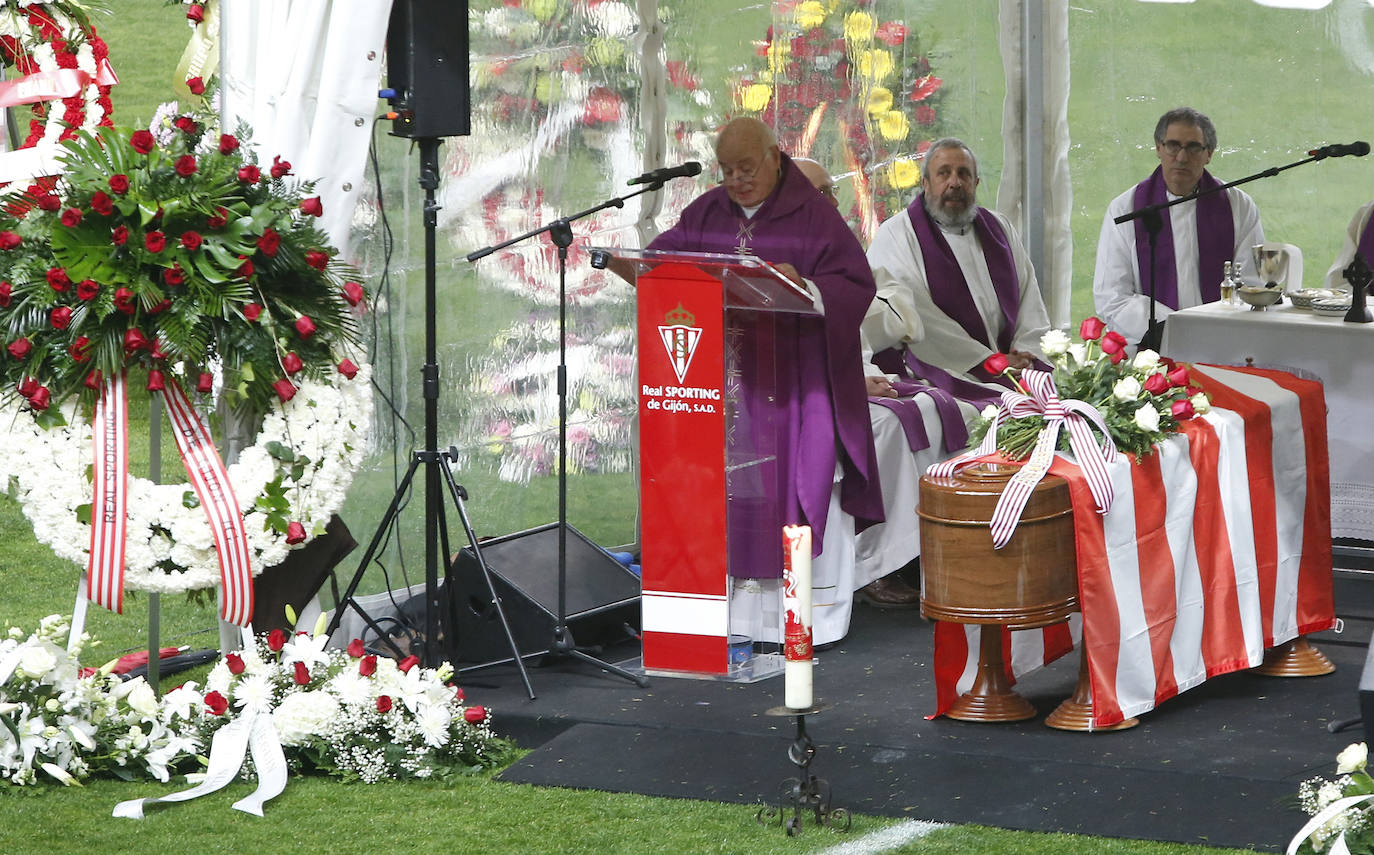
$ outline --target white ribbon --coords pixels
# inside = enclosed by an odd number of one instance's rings
[[[113,810],[113,817],[143,819],[146,806],[187,801],[222,789],[238,775],[246,755],[251,750],[260,785],[251,795],[232,804],[234,809],[262,816],[262,804],[284,791],[287,778],[285,757],[270,713],[249,710],[217,731],[213,737],[205,779],[192,788],[161,797],[135,799],[118,803]]]
[[[1067,425],[1071,449],[1084,475],[1099,512],[1104,514],[1111,508],[1114,492],[1106,466],[1115,460],[1118,453],[1100,413],[1091,405],[1076,399],[1060,400],[1051,372],[1029,369],[1022,371],[1021,378],[1031,395],[1011,390],[1005,390],[987,433],[977,449],[931,466],[926,472],[933,477],[951,477],[977,460],[997,452],[997,433],[1002,420],[1038,415],[1043,416],[1045,423],[1027,462],[1011,479],[999,498],[989,523],[995,549],[1005,546],[1014,534],[1025,506],[1037,485],[1048,471],[1053,459],[1061,427]],[[1101,444],[1094,438],[1093,427],[1102,435]]]
[[[1305,841],[1318,829],[1339,814],[1363,802],[1374,800],[1374,795],[1346,796],[1333,802],[1310,819],[1290,842],[1286,850],[1286,855],[1294,855]],[[1327,855],[1350,855],[1350,851],[1345,841],[1345,836],[1343,831],[1334,841]]]

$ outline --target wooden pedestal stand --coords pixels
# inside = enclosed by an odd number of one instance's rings
[[[1138,718],[1132,717],[1116,724],[1104,727],[1096,727],[1092,726],[1093,703],[1086,651],[1080,643],[1080,665],[1078,679],[1073,695],[1064,701],[1045,719],[1045,725],[1056,729],[1081,732],[1097,732],[1123,730],[1133,728],[1139,724]]]
[[[1335,665],[1319,650],[1310,644],[1305,637],[1301,636],[1266,650],[1262,664],[1251,670],[1256,673],[1267,676],[1284,677],[1298,677],[1319,676],[1335,672]]]

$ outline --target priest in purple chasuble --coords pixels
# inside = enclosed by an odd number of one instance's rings
[[[1353,260],[1357,252],[1371,269],[1374,269],[1374,229],[1370,228],[1371,213],[1374,212],[1374,202],[1370,202],[1358,209],[1350,221],[1342,247],[1325,277],[1324,286],[1329,289],[1350,290],[1352,285],[1342,274]]]
[[[837,475],[839,479],[839,506],[859,528],[884,519],[861,361],[858,326],[876,291],[862,248],[839,213],[817,191],[777,145],[771,129],[755,118],[737,118],[726,125],[719,135],[715,149],[723,183],[687,205],[676,225],[650,242],[649,249],[753,255],[769,262],[811,293],[822,316],[744,315],[743,328],[726,332],[748,374],[751,362],[780,343],[784,361],[778,372],[780,401],[776,405],[750,400],[749,383],[742,384],[741,410],[756,413],[772,410],[783,415],[786,439],[777,456],[776,483],[767,492],[780,494],[780,515],[761,513],[754,544],[731,543],[731,569],[736,576],[778,577],[781,573],[781,524],[806,523],[813,528],[813,551],[819,555],[827,542],[827,522]],[[732,503],[732,519],[739,509]]]
[[[883,306],[874,305],[863,328],[875,351],[874,361],[890,372],[920,378],[946,389],[962,399],[996,400],[999,391],[982,385],[995,379],[983,369],[983,362],[994,353],[1004,353],[1013,368],[1033,367],[1042,360],[1039,341],[1051,324],[1029,257],[1009,221],[1001,214],[976,205],[976,190],[979,180],[976,156],[962,141],[947,137],[932,144],[925,157],[920,193],[907,209],[883,222],[867,252],[880,293],[904,289],[919,317],[919,331],[892,341],[893,324],[884,324]]]
[[[1216,127],[1204,113],[1182,106],[1160,116],[1154,132],[1155,151],[1160,164],[1148,178],[1115,198],[1106,210],[1099,239],[1093,283],[1095,311],[1107,325],[1134,344],[1147,332],[1150,302],[1148,294],[1153,270],[1156,319],[1163,322],[1172,311],[1218,300],[1225,261],[1240,262],[1243,282],[1259,285],[1250,248],[1264,240],[1258,209],[1250,196],[1234,187],[1162,210],[1163,225],[1157,237],[1152,258],[1144,219],[1115,224],[1115,218],[1145,206],[1173,200],[1221,184],[1207,169],[1217,145]]]

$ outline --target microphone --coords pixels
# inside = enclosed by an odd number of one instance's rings
[[[1370,143],[1363,141],[1358,141],[1348,144],[1332,144],[1308,151],[1308,155],[1319,158],[1337,157],[1349,155],[1356,156],[1364,156],[1370,153]]]
[[[627,182],[628,186],[643,184],[661,184],[673,178],[695,176],[703,170],[699,162],[689,161],[679,166],[654,170],[643,174]]]

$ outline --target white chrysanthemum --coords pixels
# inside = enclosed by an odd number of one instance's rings
[[[443,746],[448,742],[449,728],[452,722],[452,712],[446,705],[431,704],[422,707],[416,711],[416,723],[426,743],[435,747]]]
[[[340,712],[338,701],[333,695],[323,691],[298,692],[287,695],[272,713],[272,719],[285,746],[299,745],[324,733],[332,721]]]

